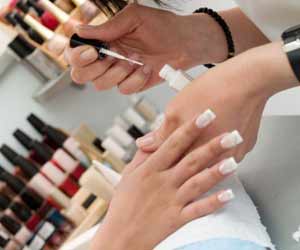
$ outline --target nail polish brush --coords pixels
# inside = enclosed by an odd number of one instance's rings
[[[99,40],[91,39],[87,39],[79,37],[77,34],[74,34],[70,39],[70,47],[73,48],[80,46],[87,45],[89,45],[95,48],[99,53],[99,59],[103,59],[107,56],[110,56],[121,60],[125,60],[131,63],[136,64],[141,66],[144,65],[144,64],[140,62],[126,57],[118,53],[111,50],[109,50],[109,46],[108,43]]]

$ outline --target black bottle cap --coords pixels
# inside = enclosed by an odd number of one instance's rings
[[[136,125],[131,125],[129,129],[126,131],[135,139],[139,139],[137,138],[141,137],[145,135],[141,132],[142,131],[135,126]]]
[[[34,114],[30,114],[27,118],[27,119],[32,126],[40,133],[43,135],[45,135],[58,146],[61,147],[62,147],[64,142],[67,140],[68,136],[59,130],[49,125],[48,125],[35,115]]]
[[[1,193],[0,196],[0,207],[3,211],[4,210],[9,207],[11,201],[9,197],[6,195]]]
[[[1,216],[0,221],[3,226],[12,234],[15,235],[21,228],[21,224],[20,224],[15,220],[11,217],[7,215],[5,215],[5,214]]]
[[[86,39],[81,37],[77,34],[76,33],[72,35],[70,39],[70,46],[71,48],[75,48],[79,46],[88,45],[92,46],[93,47],[98,51],[100,51],[101,48],[109,49],[109,45],[105,42],[99,40],[93,39]],[[99,57],[100,59],[104,59],[106,56],[105,54],[99,53]]]
[[[27,222],[30,218],[32,215],[32,213],[30,209],[21,203],[19,202],[14,202],[10,207],[10,208],[18,218],[20,220],[23,222]]]
[[[19,34],[15,38],[8,46],[11,49],[22,59],[33,53],[36,48],[29,43],[27,41],[23,36]]]
[[[87,199],[83,202],[82,206],[86,209],[89,207],[90,207],[90,206],[97,198],[98,197],[93,194],[90,194]]]
[[[52,158],[53,152],[46,144],[39,142],[30,138],[29,136],[19,129],[17,129],[13,134],[18,141],[26,148],[29,150],[33,149],[38,156],[46,162],[50,160]]]
[[[38,209],[43,205],[44,199],[38,194],[33,190],[28,188],[24,189],[23,190],[20,194],[19,194],[25,204],[27,204],[27,206],[31,208],[31,209],[36,211]]]
[[[16,26],[17,24],[17,22],[14,17],[12,13],[10,12],[11,13],[7,13],[5,16],[5,20],[11,24],[11,25]]]
[[[16,177],[12,175],[6,171],[1,167],[0,168],[0,180],[4,181],[15,193],[20,193],[25,187],[26,186],[23,181]]]
[[[102,140],[98,138],[97,138],[93,141],[93,145],[97,148],[102,152],[105,152],[105,150],[102,145]]]
[[[13,134],[16,139],[27,149],[29,150],[33,149],[33,140],[25,133],[19,129],[18,129],[13,133],[15,134]]]
[[[39,17],[43,15],[45,11],[39,6],[38,5],[35,0],[28,0],[27,2],[29,6],[33,7],[36,12],[37,13]]]
[[[22,12],[27,13],[29,12],[30,8],[26,3],[20,0],[16,3],[16,7],[22,11]]]
[[[27,23],[25,23],[21,15],[15,11],[13,12],[12,13],[12,14],[14,18],[21,27],[26,31],[27,31],[31,28],[30,27]]]
[[[127,6],[127,2],[123,0],[110,0],[113,2],[117,5],[118,5],[118,6],[120,9],[121,10]]]
[[[21,167],[27,177],[31,178],[32,177],[37,173],[39,172],[39,170],[37,166],[29,160],[26,159],[22,156],[16,153],[15,151],[5,144],[3,144],[0,149],[0,151],[5,157],[8,160],[13,164]]]
[[[4,249],[9,241],[10,241],[10,239],[9,235],[7,235],[2,229],[0,232],[0,247],[2,247]]]

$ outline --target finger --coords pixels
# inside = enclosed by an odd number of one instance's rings
[[[107,57],[103,60],[98,60],[84,67],[78,67],[80,68],[73,67],[71,71],[71,76],[74,82],[81,84],[89,81],[93,81],[104,74],[114,63],[116,60],[112,57]]]
[[[179,186],[183,184],[183,183],[194,175],[198,173],[202,170],[207,168],[211,165],[213,161],[217,159],[223,154],[230,151],[230,150],[243,142],[243,140],[238,131],[233,131],[233,132],[222,135],[215,138],[206,144],[195,149],[184,157],[177,165],[174,169],[174,180],[175,184]]]
[[[139,24],[139,17],[135,14],[136,5],[130,5],[119,13],[113,18],[103,24],[97,26],[87,25],[79,25],[75,28],[78,35],[84,38],[97,39],[108,42],[116,40],[125,35],[134,31]]]
[[[101,76],[94,80],[94,84],[97,90],[104,90],[109,89],[117,85],[124,80],[127,76],[131,74],[135,68],[132,64],[130,64],[126,61],[117,61],[116,63],[103,74]]]
[[[198,138],[201,133],[216,117],[214,113],[210,110],[206,110],[206,111],[191,121],[187,122],[179,128],[164,142],[160,148],[149,157],[149,164],[155,166],[159,170],[164,170],[169,168],[174,162],[178,161],[185,152],[190,148],[194,141]]]
[[[68,63],[69,64],[74,67],[83,67],[88,65],[94,62],[98,59],[98,54],[96,50],[93,47],[89,46],[79,46],[79,47],[71,49],[73,48],[67,47],[64,53],[65,58]]]
[[[198,218],[205,216],[214,212],[221,208],[227,203],[234,199],[234,194],[232,190],[228,189],[229,190],[218,192],[218,193],[202,199],[192,203],[183,208],[181,214],[184,223],[187,223]]]
[[[217,184],[233,173],[237,170],[238,165],[233,157],[225,160],[211,168],[208,168],[194,176],[184,183],[179,189],[177,194],[178,199],[181,203],[185,205],[195,200],[207,192]]]
[[[131,173],[137,168],[148,158],[150,154],[146,153],[142,151],[138,150],[134,157],[132,161],[128,164],[127,165],[122,173],[123,176]]]
[[[152,71],[152,67],[148,65],[145,65],[145,66],[137,68],[135,71],[122,82],[120,84],[118,87],[120,92],[123,94],[130,94],[138,92],[139,90],[143,88],[149,79],[150,79]]]

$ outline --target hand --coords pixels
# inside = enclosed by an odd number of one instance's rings
[[[74,49],[68,48],[65,54],[66,59],[72,67],[71,75],[74,81],[78,83],[85,83],[91,80],[98,90],[105,90],[117,86],[123,94],[129,94],[146,89],[161,81],[157,74],[166,62],[174,67],[187,68],[200,63],[215,61],[221,61],[226,58],[226,43],[221,30],[217,23],[210,17],[204,14],[188,16],[179,16],[169,12],[135,4],[131,4],[112,19],[104,24],[99,26],[88,26],[86,25],[78,26],[77,32],[81,37],[106,41],[110,43],[111,49],[120,53],[133,59],[141,61],[146,65],[142,67],[131,65],[127,62],[118,60],[108,57],[104,61],[97,60],[98,56],[96,51],[88,46],[82,46]],[[214,43],[219,44],[219,46],[214,46]],[[213,45],[213,49],[208,48]]]
[[[167,237],[185,224],[195,219],[214,212],[235,197],[231,190],[226,190],[207,196],[202,196],[214,186],[236,170],[237,165],[233,157],[214,165],[210,164],[219,156],[241,143],[242,139],[237,131],[221,135],[213,139],[209,142],[187,154],[186,153],[197,138],[201,137],[216,116],[209,110],[194,119],[189,121],[175,131],[154,154],[139,152],[135,159],[129,164],[112,200],[108,212],[100,229],[92,242],[91,249],[96,250],[102,249],[109,250],[150,250]]]
[[[194,115],[210,107],[216,112],[219,121],[213,125],[202,134],[195,145],[201,145],[220,133],[234,129],[238,129],[241,133],[246,142],[244,144],[230,152],[239,161],[255,146],[263,110],[268,99],[276,93],[285,89],[297,86],[297,81],[292,71],[286,56],[282,49],[281,43],[274,43],[251,50],[215,67],[197,79],[179,93],[169,104],[165,113],[166,117],[165,121],[159,130],[151,133],[142,138],[137,141],[137,145],[143,150],[147,152],[154,152],[172,132],[187,120],[191,119]]]

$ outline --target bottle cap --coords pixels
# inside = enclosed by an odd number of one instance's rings
[[[27,13],[29,12],[30,8],[26,3],[22,1],[18,1],[16,5],[16,7],[22,11],[22,12]]]
[[[39,17],[43,15],[45,11],[40,7],[38,6],[35,0],[27,0],[28,5],[32,7],[37,13]]]
[[[64,142],[67,140],[68,136],[59,130],[50,126],[45,123],[35,115],[34,114],[30,114],[27,118],[27,119],[29,122],[40,134],[45,135],[57,145],[57,146],[62,147]]]
[[[93,194],[90,194],[87,198],[83,203],[82,206],[86,209],[88,209],[93,202],[97,199],[97,196]]]
[[[95,48],[98,52],[102,49],[109,49],[109,45],[106,43],[102,41],[94,39],[88,39],[80,37],[79,35],[75,33],[75,34],[72,35],[70,39],[70,46],[71,48],[75,48],[79,46],[88,45],[89,45]],[[102,59],[106,57],[106,55],[102,53],[99,53],[99,58]]]
[[[17,23],[26,31],[28,31],[30,29],[29,25],[25,23],[22,17],[19,13],[15,12],[12,12],[12,14]]]
[[[1,167],[0,168],[0,180],[4,181],[15,193],[20,193],[25,187],[25,185],[23,181],[16,177],[12,175],[5,170]]]
[[[26,175],[30,178],[34,176],[39,171],[36,165],[15,152],[15,151],[5,144],[3,144],[0,149],[0,151],[4,156],[7,160],[8,160],[14,165],[20,166]]]
[[[5,16],[5,20],[11,24],[11,25],[16,26],[17,24],[17,22],[14,17],[12,13],[7,13]]]
[[[95,138],[94,142],[93,140],[93,145],[97,148],[102,152],[106,151],[105,150],[105,149],[102,145],[102,140],[98,138]]]
[[[24,58],[33,53],[36,48],[34,46],[27,42],[27,40],[21,35],[17,35],[15,38],[8,46],[12,51],[16,53],[19,57],[23,59]]]
[[[12,234],[14,235],[21,229],[21,225],[15,220],[7,215],[4,214],[0,219],[1,224]]]
[[[0,196],[0,207],[3,211],[4,210],[8,207],[9,207],[10,203],[11,202],[9,197],[6,195],[1,193]]]
[[[14,136],[26,149],[31,150],[32,148],[33,140],[25,133],[19,129],[17,129],[13,134]]]
[[[176,71],[176,70],[169,65],[167,64],[160,70],[159,75],[160,77],[165,80],[170,81],[174,73],[175,75]]]
[[[22,222],[27,222],[32,215],[31,210],[25,206],[21,203],[17,202],[14,202],[10,207],[10,208],[15,214]]]
[[[10,240],[10,238],[8,234],[6,234],[2,229],[0,232],[0,248],[1,246],[4,250],[7,244]]]

